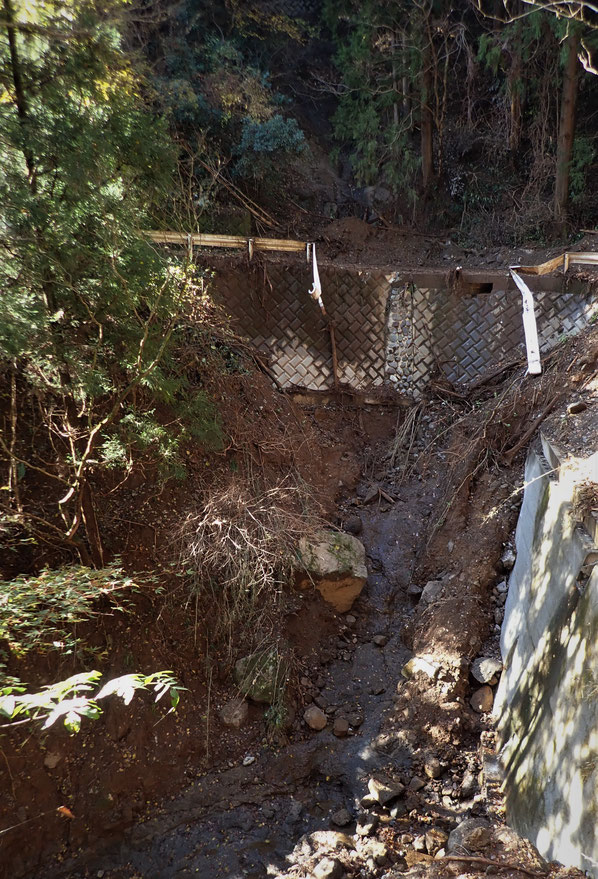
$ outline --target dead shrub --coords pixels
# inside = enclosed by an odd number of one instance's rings
[[[240,649],[250,650],[263,649],[280,641],[284,586],[290,583],[298,558],[297,551],[300,538],[315,532],[321,525],[314,500],[305,484],[290,476],[273,485],[260,488],[246,477],[237,474],[225,487],[208,495],[200,513],[189,513],[182,530],[182,559],[190,579],[197,614],[201,607],[212,644],[229,665]]]

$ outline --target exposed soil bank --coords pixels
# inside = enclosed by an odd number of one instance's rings
[[[117,820],[101,825],[85,818],[87,799],[80,790],[75,822],[56,824],[63,847],[59,858],[50,862],[48,848],[38,849],[37,868],[27,850],[11,846],[6,875],[135,877],[204,875],[209,877],[324,876],[318,865],[327,856],[348,876],[475,876],[493,860],[512,865],[506,876],[547,868],[536,853],[503,825],[502,804],[493,773],[494,738],[488,715],[472,710],[469,697],[481,686],[470,674],[472,659],[497,656],[507,562],[500,562],[516,518],[522,476],[520,455],[507,467],[503,461],[534,422],[557,385],[564,396],[582,390],[595,361],[586,357],[592,334],[550,362],[557,365],[538,382],[511,373],[504,385],[489,388],[479,406],[432,399],[422,407],[412,434],[402,439],[421,455],[415,468],[400,449],[391,468],[387,453],[398,411],[324,404],[304,410],[303,417],[317,430],[320,464],[336,506],[339,526],[359,519],[368,555],[369,582],[350,614],[337,618],[316,594],[290,602],[286,632],[299,658],[294,720],[277,743],[268,734],[260,708],[252,707],[247,725],[236,732],[222,726],[217,712],[232,692],[219,683],[212,693],[209,767],[184,744],[205,733],[205,720],[191,728],[193,713],[206,714],[206,705],[196,693],[173,742],[163,748],[165,724],[181,724],[170,717],[154,730],[153,765],[163,778],[171,771],[174,783],[165,796],[147,795],[138,780],[140,767],[147,775],[147,791],[154,782],[151,765],[136,766],[134,750],[135,720],[129,716],[122,737],[113,739],[129,762],[129,786],[138,801],[112,794],[111,786],[124,784],[115,758],[105,771],[96,753],[90,759],[90,790],[101,776],[107,802],[105,815],[118,808]],[[482,848],[452,849],[448,837],[462,818],[482,820]],[[301,721],[305,707],[315,702],[328,714],[328,725],[322,732],[313,732]],[[348,736],[335,737],[330,729],[337,718],[348,720]],[[371,795],[372,780],[392,792],[387,803]],[[446,448],[430,442],[456,421]],[[183,794],[175,777],[182,763],[189,783]],[[436,859],[444,849],[445,857],[460,853],[468,862]]]

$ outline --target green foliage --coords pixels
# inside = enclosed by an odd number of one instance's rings
[[[271,169],[274,161],[280,162],[290,156],[298,154],[305,149],[305,138],[295,119],[285,120],[281,115],[276,115],[262,122],[247,118],[243,121],[241,138],[235,152],[240,156],[235,165],[235,172],[240,175],[263,179]]]
[[[337,49],[335,63],[343,79],[337,110],[333,118],[335,137],[350,154],[356,181],[362,185],[374,185],[383,181],[394,193],[403,192],[413,199],[415,177],[420,165],[419,154],[412,141],[413,117],[410,110],[406,115],[403,103],[402,84],[404,80],[416,89],[421,65],[419,46],[418,15],[415,10],[407,11],[410,4],[399,4],[395,7],[369,2],[362,4],[348,0],[327,0],[324,9],[324,17],[334,36]]]
[[[125,610],[127,603],[127,595],[139,589],[139,583],[126,575],[118,563],[114,562],[97,571],[81,565],[73,565],[54,570],[46,569],[36,576],[20,576],[12,580],[0,580],[0,640],[5,640],[14,654],[21,656],[31,651],[44,652],[50,650],[59,650],[68,654],[81,644],[81,638],[74,633],[76,625],[100,613],[95,603],[100,599],[109,597],[111,610]]]
[[[0,366],[10,366],[19,381],[20,396],[35,395],[40,402],[51,445],[61,460],[56,497],[70,540],[86,517],[82,513],[83,492],[96,444],[103,443],[100,459],[108,466],[130,462],[133,448],[154,453],[164,474],[183,475],[180,448],[187,435],[164,427],[151,411],[156,400],[173,404],[190,392],[174,361],[174,352],[189,323],[199,319],[202,301],[194,269],[168,257],[139,231],[152,226],[152,210],[173,190],[175,155],[165,121],[154,111],[143,76],[122,49],[120,0],[99,6],[91,0],[60,0],[32,8],[23,0],[17,0],[14,17],[7,16],[1,27],[17,49],[11,52],[6,39],[0,47],[0,279]],[[18,493],[18,463],[0,436],[0,452],[10,460],[9,488]],[[151,398],[145,412],[136,413],[125,405],[137,389]],[[205,419],[215,435],[219,430],[213,407],[203,396]],[[41,466],[34,453],[28,467]],[[20,439],[13,429],[13,449]],[[35,39],[29,35],[33,17]]]
[[[30,694],[25,693],[26,687],[20,683],[10,682],[0,685],[0,714],[9,720],[17,723],[27,720],[42,722],[42,729],[46,730],[60,719],[70,733],[80,732],[82,718],[96,720],[102,713],[101,700],[113,695],[120,697],[125,705],[129,705],[136,693],[141,690],[149,690],[154,693],[156,703],[168,694],[171,702],[170,711],[176,710],[180,699],[180,693],[184,688],[179,685],[170,671],[157,672],[149,675],[131,674],[107,681],[101,688],[97,689],[97,685],[102,676],[97,670],[77,674],[63,681],[44,687],[41,692]]]

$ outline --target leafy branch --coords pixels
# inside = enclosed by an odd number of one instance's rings
[[[27,722],[41,722],[44,731],[61,719],[69,732],[76,733],[80,732],[82,718],[97,719],[102,713],[101,701],[114,694],[128,706],[138,691],[148,690],[154,693],[156,703],[168,694],[171,706],[167,713],[174,711],[178,705],[181,691],[186,689],[178,684],[171,671],[162,671],[147,675],[135,673],[108,680],[100,689],[96,687],[103,674],[95,670],[77,674],[63,681],[44,687],[39,693],[25,694],[25,686],[13,679],[0,688],[0,715],[9,719],[9,723],[0,725],[0,728],[11,728]]]

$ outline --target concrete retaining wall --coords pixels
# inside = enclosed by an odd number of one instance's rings
[[[419,399],[431,378],[445,378],[456,386],[477,380],[498,366],[525,353],[520,295],[508,274],[470,273],[457,281],[446,271],[415,272],[349,268],[329,265],[320,267],[324,303],[335,326],[339,382],[367,392],[389,385],[411,399]],[[271,363],[272,370],[282,387],[322,391],[333,387],[331,344],[327,321],[316,304],[307,294],[312,282],[311,268],[305,264],[259,263],[242,266],[213,264],[215,271],[210,288],[227,309],[237,327]],[[583,329],[596,311],[596,298],[581,284],[566,291],[563,278],[542,276],[528,279],[534,292],[541,350],[547,351],[561,338]]]
[[[543,448],[529,452],[525,474],[526,487],[516,534],[517,560],[510,579],[501,638],[501,648],[505,665],[495,703],[509,824],[532,841],[547,859],[578,867],[598,878],[598,569],[592,567],[597,557],[592,537],[572,513],[576,487],[586,479],[598,481],[598,454],[584,461],[573,459],[561,464],[556,474],[547,462],[559,465],[559,452],[543,438]]]

